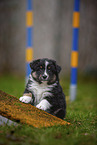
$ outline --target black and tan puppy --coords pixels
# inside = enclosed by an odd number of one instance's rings
[[[31,71],[31,73],[23,95],[19,100],[22,102],[26,103],[30,103],[38,108],[48,112],[49,113],[63,119],[65,117],[66,111],[66,105],[65,96],[59,83],[59,72],[61,71],[61,67],[57,65],[55,61],[50,59],[44,58],[46,59],[42,59],[34,60],[34,61],[30,63]]]

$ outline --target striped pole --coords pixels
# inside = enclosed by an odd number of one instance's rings
[[[79,10],[80,4],[80,0],[74,0],[74,5],[73,20],[73,38],[72,42],[73,40],[72,45],[71,60],[71,77],[70,92],[70,99],[71,101],[75,100],[76,96],[77,82],[77,74],[78,60],[78,44],[79,30],[79,19],[80,15]]]
[[[27,31],[27,39],[26,54],[26,83],[27,83],[29,75],[31,72],[31,70],[29,64],[33,59],[33,1],[31,0],[27,0],[27,5],[26,20],[26,25],[27,29],[26,27]]]

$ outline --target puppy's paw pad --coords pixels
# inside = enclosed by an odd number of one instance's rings
[[[28,96],[23,96],[19,98],[20,101],[24,103],[31,103],[32,102],[32,98]]]

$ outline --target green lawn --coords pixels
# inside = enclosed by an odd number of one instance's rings
[[[88,78],[85,78],[79,77],[78,83],[77,100],[73,102],[69,102],[67,97],[67,113],[66,118],[65,120],[71,123],[71,125],[67,126],[63,126],[44,128],[40,129],[31,127],[26,125],[20,125],[16,127],[12,126],[0,126],[0,145],[96,145],[97,143],[97,84],[96,80]],[[25,82],[23,77],[19,77],[8,75],[10,76],[0,76],[0,89],[5,92],[15,96],[19,98],[22,94],[24,90],[25,85],[24,84]],[[66,95],[67,96],[69,96],[69,78],[65,78],[61,79],[61,83],[64,91]]]

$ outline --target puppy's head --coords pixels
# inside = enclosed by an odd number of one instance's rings
[[[34,60],[34,61],[30,63],[31,70],[32,70],[31,74],[34,80],[35,80],[39,83],[42,84],[40,83],[47,82],[47,84],[51,84],[55,83],[58,79],[58,75],[61,70],[61,67],[58,65],[57,65],[55,61],[50,59],[44,58],[46,59],[42,59]]]

